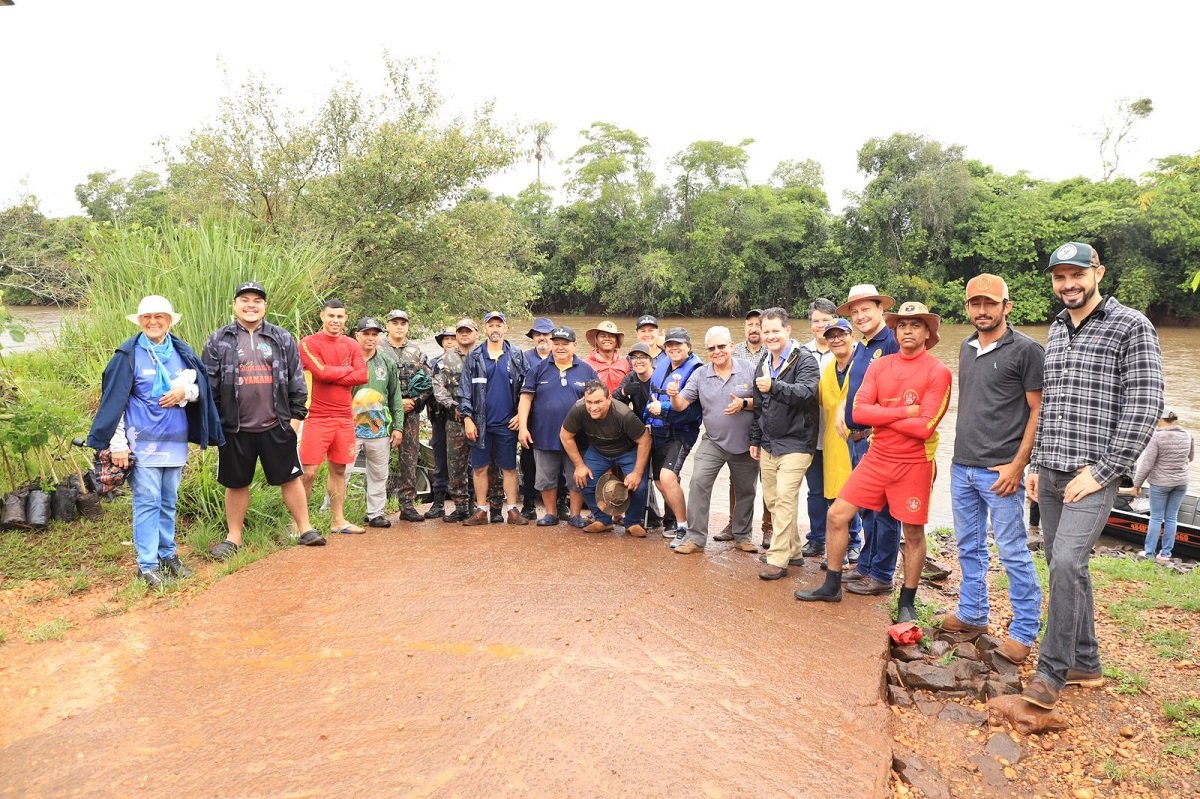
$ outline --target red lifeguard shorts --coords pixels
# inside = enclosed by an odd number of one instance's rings
[[[923,526],[928,521],[930,497],[936,473],[936,464],[931,461],[908,463],[885,462],[880,458],[873,458],[871,449],[854,469],[837,497],[858,507],[879,511],[886,505],[891,515],[900,522]]]
[[[346,465],[352,464],[355,460],[356,448],[354,422],[352,418],[310,417],[304,421],[299,448],[299,457],[301,464],[308,466],[319,465],[327,459],[332,463]]]

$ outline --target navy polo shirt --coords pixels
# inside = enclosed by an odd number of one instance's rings
[[[516,412],[513,402],[508,376],[509,354],[507,348],[503,350],[499,358],[493,360],[485,348],[482,354],[487,378],[486,407],[486,422],[488,427],[497,432],[507,432],[507,425]]]
[[[561,451],[560,431],[567,413],[583,395],[584,385],[589,381],[599,379],[593,368],[575,355],[573,362],[565,371],[561,371],[550,355],[528,371],[522,389],[522,394],[533,394],[529,425],[535,449],[555,451]]]
[[[898,353],[900,349],[892,329],[885,324],[881,331],[868,341],[859,343],[854,352],[849,371],[849,386],[845,410],[845,424],[852,430],[866,429],[864,425],[855,423],[852,415],[854,400],[869,366],[875,360],[886,355]]]

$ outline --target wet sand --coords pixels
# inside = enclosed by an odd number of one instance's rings
[[[0,652],[0,797],[168,795],[198,797],[462,796],[871,797],[886,795],[890,759],[889,714],[880,699],[886,618],[882,599],[848,596],[841,605],[800,605],[791,596],[800,575],[807,585],[820,579],[815,562],[774,583],[759,581],[757,557],[711,542],[705,555],[675,556],[659,538],[591,536],[567,528],[463,527],[438,521],[334,538],[326,548],[286,550],[245,568],[177,608],[158,607],[96,622],[59,642],[6,645]]]

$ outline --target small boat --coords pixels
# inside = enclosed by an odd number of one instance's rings
[[[1134,499],[1130,482],[1127,477],[1123,482],[1104,529],[1104,533],[1144,546],[1149,524],[1149,512],[1148,503],[1144,498]],[[1200,497],[1188,493],[1183,500],[1178,517],[1177,535],[1172,551],[1173,556],[1200,560]]]

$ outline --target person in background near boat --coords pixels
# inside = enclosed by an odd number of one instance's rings
[[[357,324],[356,338],[366,363],[367,383],[353,388],[351,411],[355,424],[356,452],[363,451],[365,460],[366,498],[366,524],[374,528],[390,528],[392,523],[386,518],[386,495],[390,452],[401,445],[403,433],[403,391],[400,385],[398,365],[395,360],[379,351],[378,345],[383,326],[373,318],[365,317]]]
[[[1053,707],[1066,684],[1100,685],[1102,677],[1089,569],[1090,555],[1111,510],[1122,475],[1132,472],[1162,413],[1164,385],[1160,348],[1156,332],[1144,315],[1097,291],[1106,271],[1096,251],[1086,243],[1069,242],[1054,250],[1048,261],[1052,290],[1065,307],[1051,322],[1046,352],[1042,406],[1026,484],[1028,491],[1038,496],[1051,586],[1045,631],[1040,643],[1037,669],[1021,694],[1027,703],[1044,708]]]
[[[596,485],[601,475],[611,470],[622,480],[632,497],[624,515],[628,519],[640,519],[644,511],[646,472],[650,460],[651,436],[643,422],[625,405],[613,401],[605,383],[598,379],[585,384],[583,398],[574,405],[565,417],[560,433],[561,445],[574,466],[573,484],[583,490],[584,499],[594,514],[594,521],[582,529],[587,533],[601,533],[613,530],[613,518],[601,509],[596,500]],[[587,450],[581,454],[575,436],[582,432],[590,442]]]
[[[136,313],[126,317],[142,330],[118,346],[103,373],[100,403],[88,437],[88,445],[98,450],[109,449],[113,464],[129,469],[131,451],[134,463],[128,477],[133,497],[132,536],[140,577],[150,588],[162,586],[165,577],[186,578],[194,574],[178,557],[175,539],[177,496],[190,441],[203,447],[225,444],[222,427],[201,360],[187,344],[169,331],[181,319],[165,296],[152,295],[142,298]]]
[[[445,504],[448,488],[448,477],[446,431],[447,410],[435,399],[427,404],[426,408],[431,427],[430,445],[433,453],[434,469],[431,480],[432,502],[430,508],[424,512],[423,519],[428,520],[445,517]],[[446,328],[434,336],[434,340],[443,351],[428,362],[431,372],[436,375],[447,352],[455,348],[455,329]]]
[[[762,335],[765,346],[763,355],[756,364],[750,448],[751,457],[759,462],[765,501],[774,519],[780,521],[780,527],[773,536],[765,559],[766,567],[758,574],[762,580],[777,580],[787,575],[789,565],[803,565],[797,525],[797,508],[799,488],[816,452],[818,367],[811,353],[792,338],[788,313],[776,306],[762,312]]]
[[[620,332],[613,322],[606,320],[586,332],[586,339],[593,348],[585,360],[596,372],[609,389],[610,396],[615,391],[632,368],[628,359],[620,354],[624,339],[624,333]]]
[[[855,422],[873,427],[873,442],[867,453],[855,468],[827,514],[827,549],[828,568],[823,585],[814,590],[797,590],[794,595],[798,600],[833,602],[842,600],[842,556],[849,539],[849,520],[862,507],[878,510],[889,504],[904,527],[903,581],[897,605],[896,622],[916,622],[915,597],[925,563],[926,544],[924,532],[936,467],[937,428],[948,407],[951,394],[951,371],[928,351],[938,343],[940,318],[918,302],[905,302],[896,313],[886,313],[886,324],[894,331],[901,352],[875,360],[867,370],[852,407]],[[891,593],[891,581],[880,583],[867,574],[852,584],[855,594]]]
[[[441,408],[445,419],[448,498],[455,503],[455,510],[442,518],[445,523],[460,523],[471,516],[469,455],[470,444],[465,435],[459,400],[459,391],[466,358],[476,345],[478,338],[478,327],[469,317],[457,321],[454,334],[454,348],[446,349],[433,376],[433,389],[434,403]]]
[[[469,526],[487,524],[491,519],[486,504],[489,486],[489,466],[493,464],[501,470],[507,506],[504,519],[511,525],[526,525],[530,522],[518,510],[518,481],[516,461],[518,417],[517,412],[520,394],[526,372],[524,353],[506,341],[507,326],[505,314],[491,310],[484,318],[486,340],[467,355],[459,388],[459,406],[462,414],[465,434],[471,446],[470,457],[477,509],[463,524]]]
[[[870,364],[881,357],[900,352],[893,330],[884,323],[884,313],[896,303],[892,297],[880,294],[872,284],[859,284],[850,289],[847,302],[837,308],[838,315],[849,319],[861,336],[851,365],[846,407],[833,420],[847,439],[854,468],[865,457],[870,445],[872,431],[870,427],[856,422],[852,415],[853,402]],[[886,506],[880,511],[865,510],[861,512],[862,538],[849,541],[848,562],[857,565],[857,571],[879,582],[892,584],[900,547],[900,524]]]
[[[536,504],[539,494],[535,486],[536,478],[536,464],[533,447],[522,445],[520,451],[520,475],[522,504],[521,515],[527,519],[532,520],[537,519]],[[550,356],[552,346],[550,334],[556,327],[551,319],[544,317],[537,317],[525,336],[534,341],[534,347],[524,351],[528,375],[543,360]],[[547,508],[546,512],[551,515],[555,515],[555,508]]]
[[[672,547],[681,543],[687,531],[685,499],[679,477],[687,456],[698,438],[701,416],[701,408],[689,408],[681,412],[672,408],[672,400],[687,384],[694,372],[702,366],[700,359],[691,351],[689,333],[680,326],[667,331],[664,348],[668,359],[656,365],[651,381],[652,397],[646,408],[645,422],[649,425],[652,435],[651,475],[671,512],[671,517],[675,524]]]
[[[807,512],[810,527],[802,553],[805,557],[823,555],[825,546],[825,518],[828,507],[824,492],[824,471],[823,460],[825,413],[818,403],[818,436],[813,461],[805,476],[808,488],[807,499]],[[816,360],[820,373],[835,359],[823,334],[828,326],[836,320],[836,306],[827,298],[818,298],[809,304],[809,313],[808,317],[812,339],[804,344]]]
[[[389,477],[389,491],[394,493],[399,501],[401,521],[420,522],[425,516],[415,508],[417,475],[420,447],[419,435],[421,411],[432,398],[432,373],[426,357],[417,344],[410,340],[410,318],[406,311],[395,308],[386,315],[387,335],[386,343],[381,342],[381,351],[386,355],[390,354],[397,362],[404,395],[405,424],[402,441]]]
[[[551,333],[553,356],[542,360],[526,374],[518,407],[519,429],[518,438],[522,445],[533,452],[537,462],[536,485],[541,494],[546,511],[538,526],[553,526],[559,523],[557,510],[560,477],[571,487],[569,502],[570,519],[577,519],[573,526],[582,527],[583,496],[575,486],[573,465],[563,451],[560,434],[566,414],[582,398],[584,385],[598,379],[594,369],[576,356],[576,334],[571,327],[557,327]],[[645,536],[645,529],[632,524],[631,534]]]
[[[761,309],[752,309],[745,315],[744,326],[745,340],[735,346],[732,353],[733,357],[756,363],[762,352],[761,329]],[[717,541],[729,541],[734,540],[732,529],[736,498],[732,483],[729,488],[729,497],[730,519],[720,533],[712,537]],[[764,502],[763,507],[762,525],[763,547],[769,548],[772,531],[772,522],[770,513]]]
[[[1173,410],[1165,409],[1147,447],[1138,464],[1134,479],[1134,496],[1138,495],[1146,481],[1150,483],[1150,520],[1144,548],[1140,555],[1144,558],[1156,557],[1157,562],[1166,563],[1170,561],[1177,531],[1179,509],[1187,491],[1188,465],[1194,458],[1194,440],[1178,423],[1178,416]],[[1162,536],[1161,552],[1157,552],[1160,532]]]
[[[345,469],[354,461],[357,447],[351,404],[352,388],[367,382],[366,363],[359,345],[344,335],[348,312],[340,299],[330,298],[324,302],[320,315],[323,329],[300,340],[299,347],[301,364],[312,376],[312,391],[309,413],[301,433],[299,453],[304,472],[302,479],[306,497],[310,497],[317,473],[322,463],[329,462],[326,488],[330,501],[331,533],[360,533],[364,530],[345,519]]]
[[[700,368],[672,399],[672,409],[684,413],[692,403],[699,403],[703,416],[704,435],[696,450],[687,503],[690,521],[685,540],[674,548],[677,554],[688,554],[703,550],[707,542],[709,514],[713,486],[721,469],[727,465],[735,494],[737,515],[732,528],[738,550],[758,553],[758,547],[751,541],[757,465],[749,453],[753,408],[755,363],[732,357],[733,342],[729,328],[717,325],[705,333],[705,345],[711,361]]]
[[[828,325],[823,333],[834,359],[822,369],[818,390],[819,406],[827,419],[836,419],[847,396],[849,384],[849,371],[857,345],[851,324],[847,320],[838,318]],[[849,446],[840,426],[831,423],[824,425],[821,435],[821,464],[823,473],[821,479],[824,503],[822,510],[815,511],[823,521],[827,518],[828,509],[851,474],[852,469]],[[850,536],[853,541],[861,534],[861,521],[856,513],[850,520]],[[822,529],[821,554],[825,551],[824,524]],[[849,565],[848,558],[843,558],[843,569]],[[809,513],[811,519],[815,512],[810,504]],[[824,561],[821,568],[826,568]]]
[[[951,483],[951,499],[962,580],[956,613],[942,615],[934,623],[950,632],[987,632],[989,616],[988,587],[988,531],[990,525],[999,557],[1007,575],[1013,618],[1007,638],[994,653],[1015,664],[1024,662],[1040,631],[1042,594],[1030,553],[1024,522],[1025,500],[1023,474],[1031,453],[1041,401],[1044,355],[1042,346],[1007,323],[1012,306],[1004,279],[986,272],[971,279],[966,286],[966,314],[976,331],[961,344],[959,355],[959,390]]]
[[[265,287],[251,280],[236,287],[232,305],[235,322],[212,332],[201,354],[225,434],[225,444],[220,447],[217,480],[225,489],[226,537],[208,550],[217,561],[229,560],[242,545],[245,520],[250,501],[249,488],[259,461],[268,485],[278,486],[301,545],[320,546],[326,541],[311,525],[297,447],[297,434],[307,411],[308,390],[295,341],[289,332],[266,321],[267,302]]]

